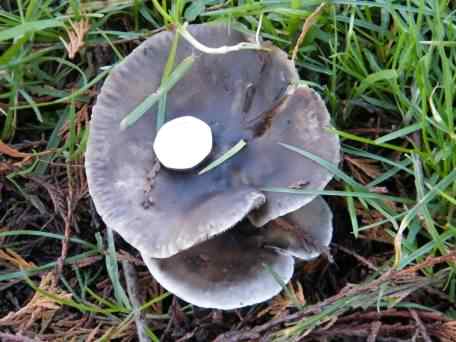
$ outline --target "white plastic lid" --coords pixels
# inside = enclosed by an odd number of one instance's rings
[[[157,133],[153,146],[156,156],[162,165],[169,169],[180,170],[191,169],[199,164],[210,154],[213,144],[212,131],[208,124],[198,118],[191,116],[182,116],[167,122],[161,127]]]

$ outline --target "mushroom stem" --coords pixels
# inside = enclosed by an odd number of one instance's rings
[[[232,52],[244,50],[255,50],[270,51],[270,49],[264,47],[257,43],[242,42],[238,44],[231,46],[223,46],[216,48],[209,47],[201,43],[193,37],[187,29],[188,23],[185,23],[181,26],[177,26],[177,32],[181,34],[183,38],[187,40],[192,46],[201,51],[208,54],[226,54]]]

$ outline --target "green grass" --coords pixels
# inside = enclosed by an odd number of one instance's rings
[[[338,168],[294,146],[282,145],[296,153],[297,158],[310,158],[336,173],[332,188],[318,193],[340,198],[346,213],[349,239],[355,239],[372,230],[381,229],[396,242],[382,266],[399,270],[424,261],[426,257],[446,255],[456,248],[456,136],[455,129],[456,107],[456,5],[450,1],[434,0],[380,1],[334,0],[328,2],[299,49],[296,64],[302,79],[321,93],[331,113],[345,156],[375,163],[377,177],[360,177],[363,171],[345,160]],[[95,92],[109,73],[110,67],[118,63],[139,43],[164,25],[223,20],[242,23],[246,29],[256,32],[261,19],[260,33],[263,39],[271,41],[291,55],[304,21],[319,5],[320,1],[273,0],[269,1],[198,0],[188,4],[185,0],[169,2],[154,0],[61,1],[39,0],[3,0],[0,5],[0,138],[11,145],[43,138],[46,142],[33,150],[52,150],[51,155],[31,157],[33,161],[1,175],[0,181],[9,184],[18,200],[17,207],[31,206],[35,210],[52,205],[45,203],[26,186],[30,176],[56,180],[73,175],[66,166],[57,174],[58,165],[63,164],[76,169],[81,166],[88,135],[87,123],[78,121],[77,115],[83,106],[91,107],[95,100]],[[100,322],[108,322],[114,329],[100,340],[108,340],[126,324],[132,324],[132,310],[123,286],[113,237],[108,233],[107,244],[86,232],[73,232],[70,242],[72,247],[65,268],[72,280],[61,278],[62,288],[73,293],[72,300],[52,299],[81,312],[92,312]],[[339,299],[319,313],[296,322],[278,338],[297,336],[355,308],[387,305],[378,288],[374,300],[365,302],[373,293]],[[0,233],[0,239],[8,237],[2,248],[11,248],[27,259],[27,247],[64,239],[62,231],[43,224],[35,227],[20,226],[10,231]],[[450,302],[456,302],[455,264],[449,261],[442,265],[427,267],[419,272],[431,282],[437,279]],[[38,259],[37,267],[27,270],[0,269],[0,284],[17,279],[36,288],[32,275],[55,267],[59,252],[53,252],[46,258]],[[75,59],[70,60],[61,39],[69,38],[64,28],[83,17],[89,18],[90,28]],[[103,271],[70,266],[96,255],[106,262],[97,264]],[[176,67],[171,52],[160,89],[165,89]],[[96,283],[108,278],[112,290],[107,297],[97,290]],[[159,124],[165,120],[166,93],[153,99],[160,102]],[[0,213],[0,228],[6,225],[14,210],[11,206]],[[402,287],[391,282],[383,293],[384,297],[400,291]],[[359,212],[375,213],[376,222],[366,222]],[[283,191],[309,194],[315,190],[267,189],[269,191]],[[166,294],[148,298],[148,306],[162,301]],[[156,340],[159,335],[150,329],[151,340]],[[68,134],[59,134],[65,125]],[[0,156],[0,161],[12,161],[8,158]]]

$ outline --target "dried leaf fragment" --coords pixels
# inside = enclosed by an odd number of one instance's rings
[[[21,152],[13,148],[1,141],[0,142],[0,154],[3,154],[13,158],[26,158],[32,156],[32,154],[26,153]]]
[[[42,318],[50,317],[49,315],[60,309],[60,304],[56,303],[55,300],[45,296],[39,292],[35,292],[31,300],[23,307],[17,311],[8,313],[8,314],[0,319],[0,326],[17,326],[21,331],[25,331],[29,330],[33,323]],[[52,283],[54,276],[54,272],[49,272],[40,280],[39,289],[52,294],[61,300],[67,300],[71,298],[71,294],[53,286]]]
[[[305,37],[307,33],[317,20],[323,9],[326,4],[324,1],[323,3],[321,3],[319,7],[307,17],[303,25],[301,33],[293,50],[292,55],[292,61],[295,61],[298,53],[299,48],[304,40]]]
[[[70,20],[71,29],[65,28],[68,35],[69,41],[70,42],[66,42],[62,37],[61,40],[64,45],[70,59],[74,59],[77,53],[84,45],[84,38],[87,32],[89,31],[90,27],[89,21],[86,19],[81,20],[81,21],[74,23]]]
[[[27,261],[14,251],[11,249],[5,248],[7,249],[0,249],[0,260],[3,260],[17,268],[22,269],[27,269],[31,268],[36,267],[34,263],[33,262],[29,262]]]

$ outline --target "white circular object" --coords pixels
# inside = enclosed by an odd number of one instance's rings
[[[211,128],[203,121],[195,117],[189,116],[182,116],[167,122],[158,130],[153,146],[156,156],[162,165],[168,168],[176,170],[183,170],[190,169],[196,166],[204,160],[208,156],[212,149],[213,141]]]

